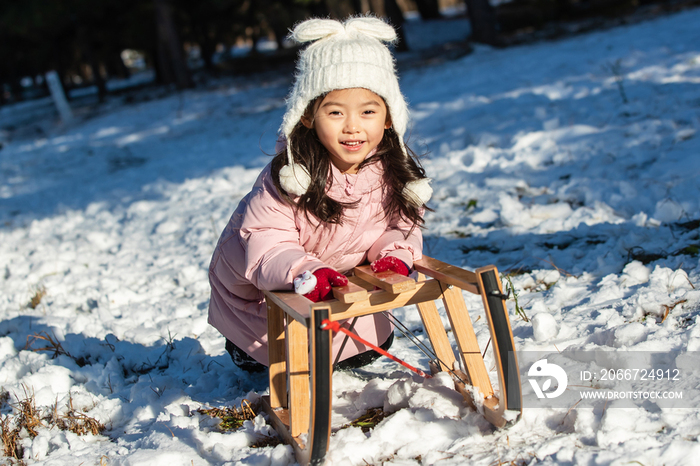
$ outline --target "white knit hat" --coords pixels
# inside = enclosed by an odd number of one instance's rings
[[[350,18],[343,23],[329,19],[310,19],[297,25],[289,37],[299,43],[314,42],[301,52],[297,65],[296,81],[287,100],[287,109],[279,132],[286,138],[288,164],[280,170],[280,184],[286,192],[300,196],[304,194],[310,184],[310,177],[306,169],[292,160],[290,134],[301,118],[310,102],[317,97],[334,90],[354,88],[365,88],[377,94],[385,100],[391,116],[392,126],[398,137],[402,152],[407,155],[404,140],[409,114],[406,102],[400,91],[393,58],[388,48],[382,42],[394,43],[397,38],[395,30],[382,20],[369,16]],[[408,198],[418,205],[422,205],[428,201],[432,193],[428,179],[407,183],[404,191]]]

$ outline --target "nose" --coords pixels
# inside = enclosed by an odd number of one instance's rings
[[[346,118],[344,130],[345,133],[356,133],[360,131],[359,129],[359,125],[356,117],[355,117],[351,115]]]

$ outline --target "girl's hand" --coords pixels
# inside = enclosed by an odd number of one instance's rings
[[[399,259],[390,255],[375,261],[371,264],[371,268],[373,272],[381,272],[389,270],[404,276],[409,276],[409,269],[405,263]]]
[[[332,298],[332,287],[343,286],[347,285],[348,281],[347,277],[330,268],[321,268],[312,273],[308,271],[304,272],[301,277],[294,279],[295,291],[299,294],[301,294],[308,299],[314,302],[323,301]]]

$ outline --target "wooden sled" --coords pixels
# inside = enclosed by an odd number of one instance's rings
[[[316,303],[292,292],[265,292],[268,314],[269,368],[270,395],[263,397],[263,406],[277,432],[294,448],[297,460],[302,466],[322,464],[328,447],[331,432],[332,354],[332,332],[321,326],[322,320],[339,321],[389,310],[413,304],[417,306],[437,359],[431,366],[432,371],[449,371],[455,381],[455,387],[471,405],[475,405],[472,395],[474,388],[484,397],[481,405],[485,418],[498,428],[507,425],[506,409],[516,412],[518,418],[522,410],[521,386],[516,353],[502,287],[496,267],[488,266],[471,272],[425,256],[413,265],[419,274],[419,281],[390,272],[373,273],[369,266],[357,266],[348,286],[333,288],[334,300]],[[499,379],[499,397],[495,396],[462,294],[462,290],[482,296],[491,335],[491,343]],[[455,369],[456,358],[435,304],[435,299],[442,299],[455,338],[460,360],[467,373]]]

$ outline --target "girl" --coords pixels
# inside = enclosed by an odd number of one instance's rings
[[[422,213],[432,192],[424,172],[403,140],[408,120],[408,108],[399,88],[392,57],[385,43],[397,40],[393,28],[375,17],[356,17],[343,22],[317,18],[300,23],[290,36],[299,43],[312,42],[299,56],[295,84],[289,97],[282,125],[278,153],[260,175],[250,193],[239,204],[219,240],[208,271],[212,290],[208,321],[227,338],[226,348],[237,365],[248,371],[264,370],[268,363],[266,307],[262,290],[290,290],[298,277],[296,291],[315,302],[332,298],[331,287],[348,284],[343,273],[368,260],[375,271],[393,270],[406,276],[414,261],[420,259],[422,250]],[[353,330],[372,343],[388,349],[393,339],[392,326],[380,315],[358,318]],[[362,345],[345,344],[341,352],[342,338],[335,338],[333,346],[336,368],[361,366],[375,359],[378,354]]]

